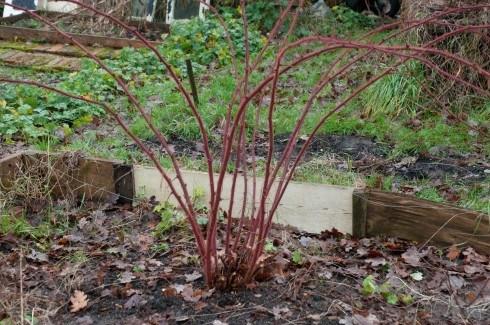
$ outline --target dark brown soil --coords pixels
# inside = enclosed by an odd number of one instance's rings
[[[387,155],[391,149],[387,145],[379,143],[367,137],[348,135],[319,135],[314,138],[306,154],[305,161],[320,157],[327,160],[338,161],[338,169],[345,169],[345,161],[350,160],[354,169],[362,174],[369,175],[376,172],[386,176],[398,176],[408,180],[417,180],[424,179],[433,181],[437,180],[446,181],[450,179],[465,183],[471,183],[484,180],[488,175],[484,171],[490,169],[490,165],[486,159],[477,155],[471,155],[463,156],[443,148],[438,151],[437,155],[428,153],[396,159],[389,159]],[[195,158],[203,155],[202,143],[173,137],[170,142],[178,154]],[[276,158],[280,158],[289,140],[289,135],[280,135],[275,138],[274,145],[274,153]],[[268,143],[262,138],[256,145],[256,154],[260,160],[268,155]],[[296,155],[305,140],[300,138],[295,149]],[[220,145],[211,144],[218,158],[220,151]],[[157,149],[157,140],[147,142]]]
[[[221,292],[205,288],[191,236],[185,226],[176,227],[159,240],[152,234],[160,218],[152,212],[152,204],[142,202],[136,209],[125,206],[105,206],[88,209],[71,209],[56,207],[50,217],[60,232],[47,239],[20,238],[11,234],[0,236],[0,307],[0,320],[19,322],[21,300],[26,315],[33,315],[38,324],[311,324],[485,324],[490,316],[490,272],[489,257],[478,254],[470,248],[458,247],[441,250],[431,247],[417,247],[408,242],[392,238],[377,238],[353,239],[334,231],[315,236],[279,226],[274,227],[271,237],[275,243],[274,252],[270,251],[268,261],[263,270],[267,276],[243,289]],[[77,289],[87,296],[89,302],[78,311],[71,312],[75,305],[70,300]],[[156,252],[154,246],[163,243],[168,244],[169,250]],[[299,250],[300,261],[293,258]],[[396,299],[388,303],[389,296]]]

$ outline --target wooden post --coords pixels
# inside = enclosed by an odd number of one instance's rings
[[[368,198],[364,190],[355,190],[353,193],[353,212],[352,210],[353,216],[353,235],[358,238],[366,237],[367,216],[368,210],[367,212],[368,202]]]

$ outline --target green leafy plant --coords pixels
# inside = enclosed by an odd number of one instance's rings
[[[177,23],[173,26],[172,33],[165,39],[164,44],[160,49],[165,56],[175,67],[177,72],[182,75],[185,71],[185,59],[190,59],[198,70],[202,70],[206,66],[215,61],[219,66],[229,65],[232,61],[233,52],[228,45],[227,34],[233,43],[238,57],[244,57],[245,53],[244,42],[243,25],[241,19],[235,18],[232,13],[228,12],[223,15],[228,27],[227,32],[216,18],[210,17],[205,20],[196,18],[186,22]],[[249,29],[249,47],[251,54],[258,52],[263,44],[264,40],[259,31],[251,27]]]
[[[369,17],[361,13],[359,13],[345,6],[340,5],[338,6],[333,6],[332,10],[338,22],[340,22],[343,26],[343,31],[350,31],[369,28],[375,27],[376,21],[373,17]]]
[[[301,251],[299,250],[295,250],[291,255],[291,261],[296,265],[302,265],[303,263],[303,255]]]
[[[399,299],[398,298],[397,294],[392,289],[392,287],[387,281],[380,286],[378,290],[379,292],[384,298],[388,304],[394,305],[398,304]]]
[[[167,252],[170,248],[169,244],[165,243],[159,243],[151,246],[151,251],[156,254],[161,254]]]
[[[401,302],[406,305],[412,304],[414,300],[410,294],[398,294],[397,292],[389,282],[386,282],[378,286],[373,276],[369,275],[363,280],[361,288],[361,293],[366,296],[370,296],[376,294],[380,294],[385,300],[388,304],[395,305]]]
[[[279,3],[276,1],[253,1],[247,6],[246,11],[247,17],[250,23],[255,25],[264,33],[269,32],[273,27],[279,17],[281,10],[281,6],[287,5],[287,1],[280,1]]]
[[[277,251],[277,247],[274,246],[273,242],[269,240],[270,241],[267,241],[264,247],[264,250],[265,252],[270,254],[275,252]]]
[[[162,238],[166,235],[172,230],[183,225],[184,220],[182,216],[178,212],[172,204],[171,205],[168,201],[158,205],[154,208],[154,212],[158,213],[161,218],[160,222],[156,225],[153,231],[153,235],[157,238]]]
[[[71,135],[75,128],[91,123],[94,117],[103,115],[103,110],[96,106],[85,104],[42,90],[24,86],[19,86],[15,87],[3,84],[0,88],[0,136],[8,140],[14,137],[20,137],[28,141],[48,136],[56,131],[61,132],[65,137]]]
[[[48,221],[45,221],[40,224],[36,226],[31,225],[24,216],[17,217],[6,213],[4,214],[0,214],[0,235],[6,235],[11,234],[16,236],[38,240],[49,238],[54,232],[53,228]]]
[[[369,275],[363,280],[361,289],[361,293],[366,296],[372,295],[378,291],[378,287],[372,275]]]

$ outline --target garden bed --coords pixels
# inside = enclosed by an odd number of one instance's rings
[[[45,212],[27,214],[25,223],[6,234],[7,219],[2,218],[3,233],[0,237],[0,257],[4,262],[0,267],[0,321],[20,322],[23,309],[25,320],[42,323],[71,324],[226,324],[339,324],[417,323],[432,324],[469,322],[481,323],[490,316],[490,268],[488,256],[479,255],[472,249],[452,246],[447,251],[428,246],[417,248],[410,242],[384,237],[353,239],[334,230],[315,235],[275,225],[265,252],[267,257],[250,287],[223,292],[206,289],[189,229],[182,223],[173,224],[169,230],[162,232],[162,218],[155,210],[156,202],[144,201],[132,209],[129,205],[86,205],[77,207],[61,202],[55,204],[47,222]]]

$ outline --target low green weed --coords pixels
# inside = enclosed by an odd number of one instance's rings
[[[291,254],[291,260],[293,264],[298,265],[302,265],[304,261],[303,253],[298,249]]]
[[[168,251],[170,248],[169,244],[165,243],[159,243],[151,246],[150,250],[155,254],[162,254]]]
[[[166,58],[176,67],[179,74],[184,74],[185,68],[185,59],[190,59],[202,70],[214,61],[220,66],[229,65],[232,61],[232,57],[233,53],[228,44],[225,30],[216,18],[210,17],[204,20],[196,18],[186,22],[177,23],[173,26],[172,33],[165,39],[164,44],[160,49]],[[224,18],[227,24],[229,36],[233,43],[238,57],[243,57],[245,52],[242,19],[234,16],[232,12],[228,11],[223,13]],[[249,47],[252,54],[257,53],[261,48],[265,40],[260,33],[252,24],[249,28]]]
[[[54,232],[52,225],[48,221],[43,222],[36,226],[33,226],[28,222],[24,216],[13,216],[9,214],[5,213],[0,215],[0,235],[6,235],[10,234],[15,236],[27,238],[31,238],[37,240],[49,238]]]
[[[397,293],[398,290],[392,286],[388,281],[380,285],[377,284],[373,276],[369,275],[363,280],[361,288],[361,293],[365,296],[371,296],[377,294],[381,295],[385,300],[389,304],[393,305],[397,305],[401,301],[405,305],[409,305],[413,303],[414,299],[410,294]]]
[[[185,221],[182,215],[178,213],[174,206],[169,203],[170,202],[166,202],[156,206],[153,211],[160,215],[161,219],[159,223],[156,226],[153,231],[153,235],[158,239],[160,239],[169,234],[173,230],[184,225]]]
[[[46,91],[25,86],[20,86],[0,85],[0,136],[8,140],[14,137],[21,137],[25,140],[30,141],[48,136],[55,131],[62,132],[64,136],[68,136],[72,134],[74,129],[92,122],[94,116],[99,116],[103,115],[103,111],[99,108],[92,105],[87,105],[74,100],[70,100]]]

